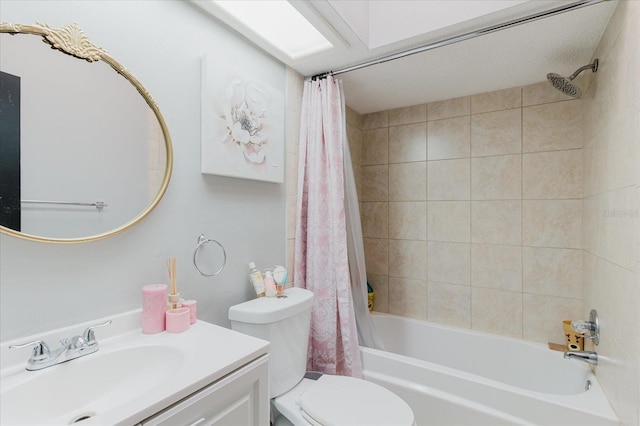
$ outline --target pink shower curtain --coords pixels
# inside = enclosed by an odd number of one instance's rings
[[[312,311],[307,366],[308,371],[318,371],[326,373],[362,377],[358,340],[350,282],[350,275],[347,248],[343,153],[345,119],[342,114],[340,85],[332,76],[314,81],[306,81],[304,86],[299,151],[297,217],[295,248],[295,285],[308,289],[314,293],[314,303]]]

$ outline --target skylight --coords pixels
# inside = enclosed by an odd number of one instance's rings
[[[388,45],[417,36],[451,27],[527,2],[527,0],[441,0],[437,1],[393,0],[358,1],[328,0],[328,2],[366,45],[370,49]]]
[[[333,48],[333,44],[325,37],[299,12],[287,0],[245,0],[241,1],[233,0],[210,0],[217,6],[249,30],[266,41],[270,45],[294,60]]]

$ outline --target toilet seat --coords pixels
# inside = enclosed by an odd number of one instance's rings
[[[351,377],[327,375],[323,375],[302,394],[298,402],[304,418],[314,426],[353,425],[379,426],[400,425],[410,426],[414,424],[414,417],[413,412],[406,402],[389,390],[371,382]]]

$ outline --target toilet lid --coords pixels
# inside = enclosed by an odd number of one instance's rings
[[[300,397],[299,404],[306,417],[314,423],[325,426],[340,425],[386,426],[393,425],[410,426],[414,424],[414,415],[408,404],[388,389],[374,383],[351,377],[328,375],[323,375]]]

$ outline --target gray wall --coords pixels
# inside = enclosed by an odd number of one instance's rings
[[[199,318],[226,326],[228,307],[254,296],[246,278],[247,263],[253,260],[259,265],[285,264],[285,185],[200,174],[200,101],[201,57],[208,53],[222,61],[229,57],[254,59],[268,84],[285,92],[286,68],[229,31],[185,1],[14,1],[0,0],[2,22],[29,23],[42,22],[58,28],[75,21],[95,43],[102,47],[132,72],[145,86],[159,105],[168,125],[174,144],[174,172],[167,193],[159,205],[144,221],[125,233],[97,242],[67,245],[36,243],[0,234],[0,337],[2,341],[141,307],[141,286],[151,283],[167,282],[165,258],[177,257],[178,290],[189,298],[197,299]],[[190,262],[200,233],[222,242],[227,251],[228,261],[225,270],[215,278],[201,277]]]

